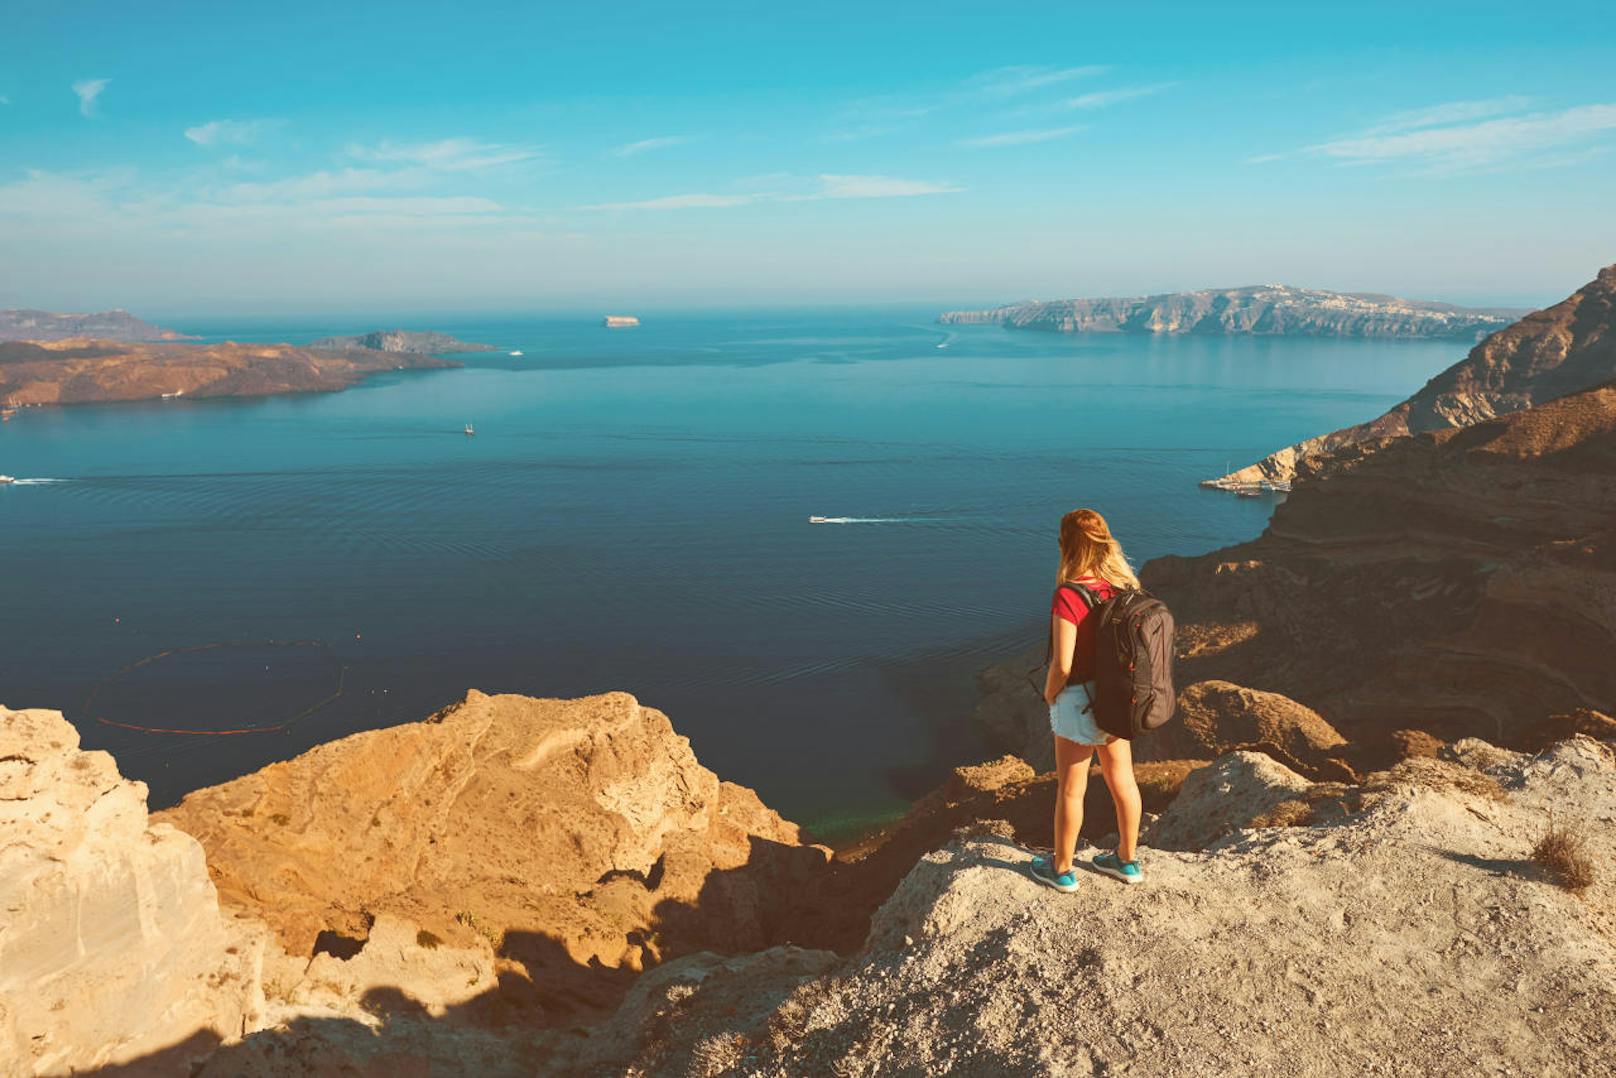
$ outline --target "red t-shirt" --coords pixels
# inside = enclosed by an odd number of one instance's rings
[[[1080,594],[1067,587],[1057,587],[1052,602],[1052,614],[1076,626],[1076,635],[1071,672],[1067,684],[1079,684],[1093,679],[1095,666],[1095,623],[1089,619],[1090,610]],[[1091,577],[1076,581],[1090,588],[1102,602],[1112,597],[1116,589],[1107,582]]]

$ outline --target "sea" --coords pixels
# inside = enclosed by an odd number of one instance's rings
[[[970,720],[979,670],[1042,641],[1061,514],[1080,505],[1101,509],[1137,564],[1162,554],[1197,554],[1258,535],[1278,497],[1240,498],[1196,485],[1295,440],[1375,416],[1465,353],[1466,343],[1072,334],[935,324],[935,308],[650,314],[634,329],[604,329],[598,315],[437,315],[403,321],[500,348],[461,356],[461,369],[382,373],[344,392],[236,400],[186,400],[22,410],[0,429],[0,525],[0,703],[65,711],[87,747],[112,751],[124,775],[147,782],[154,808],[352,732],[422,719],[474,689],[558,698],[621,690],[666,713],[704,764],[830,840],[893,817],[957,766],[992,754]],[[180,319],[175,327],[207,339],[300,341],[400,324],[399,316]]]

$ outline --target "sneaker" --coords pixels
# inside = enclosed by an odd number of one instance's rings
[[[1042,856],[1035,856],[1030,863],[1029,870],[1034,879],[1065,893],[1072,893],[1078,891],[1079,885],[1074,869],[1060,874],[1055,874],[1052,860]]]
[[[1142,883],[1144,879],[1142,868],[1137,860],[1124,862],[1116,852],[1098,854],[1090,861],[1095,870],[1130,884]]]

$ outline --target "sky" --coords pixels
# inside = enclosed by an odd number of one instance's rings
[[[1616,26],[1605,3],[987,3],[505,3],[0,0],[0,305],[196,314],[339,311],[648,309],[907,303],[962,305],[1277,282],[1474,303],[1536,305],[1559,299],[1616,259]]]

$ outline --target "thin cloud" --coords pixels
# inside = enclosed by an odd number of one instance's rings
[[[1032,65],[1014,65],[985,72],[967,81],[967,86],[986,97],[1002,98],[1016,96],[1071,81],[1094,77],[1107,73],[1110,69],[1103,65],[1087,65],[1061,68]]]
[[[267,119],[243,120],[219,119],[187,128],[183,132],[186,139],[200,146],[231,145],[248,145],[267,132],[282,125],[284,121]]]
[[[1059,128],[1012,131],[960,140],[955,145],[964,148],[985,148],[1030,145],[1064,139],[1085,130],[1087,125],[1073,125]]]
[[[1549,157],[1571,162],[1577,161],[1574,151],[1591,147],[1616,132],[1616,102],[1576,106],[1557,112],[1540,112],[1437,127],[1424,127],[1392,134],[1367,133],[1327,141],[1303,148],[1300,153],[1349,165],[1415,164],[1436,175],[1519,162],[1531,163],[1531,155],[1548,153]]]
[[[79,112],[86,117],[94,117],[97,113],[98,100],[101,94],[111,80],[107,78],[81,80],[72,84],[71,89],[79,100]]]
[[[385,141],[373,147],[349,145],[347,153],[357,159],[376,162],[414,165],[438,171],[476,171],[538,158],[542,152],[535,147],[490,143],[468,138],[449,138],[436,141],[419,143],[396,143]]]
[[[1107,107],[1127,101],[1153,95],[1173,87],[1175,83],[1168,82],[1094,92],[1069,99],[1064,103],[1067,108],[1082,110],[1093,110]]]
[[[1509,95],[1494,98],[1449,102],[1390,114],[1367,129],[1364,134],[1387,134],[1423,128],[1453,124],[1522,112],[1534,105],[1534,99],[1523,95]]]
[[[595,204],[583,207],[592,210],[647,210],[727,208],[754,204],[856,199],[906,198],[957,192],[964,189],[950,184],[878,175],[820,174],[814,178],[816,186],[730,193],[692,193],[664,196],[643,200]]]
[[[650,151],[668,148],[688,143],[692,140],[687,136],[661,136],[631,142],[615,148],[612,152],[614,156],[627,157]]]

